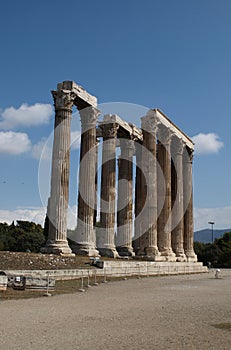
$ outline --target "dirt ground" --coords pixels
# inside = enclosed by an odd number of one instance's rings
[[[79,267],[83,267],[88,266],[89,268],[90,258],[86,257],[77,256],[71,257],[60,256],[52,254],[42,254],[30,253],[16,252],[0,251],[0,270],[15,269],[29,269],[34,270],[39,269],[37,270],[44,269],[48,270],[51,269],[75,269]]]
[[[184,275],[136,279],[108,283],[89,288],[84,294],[79,292],[34,299],[0,301],[0,330],[1,348],[9,350],[36,350],[45,349],[54,350],[73,349],[118,350],[123,349],[144,350],[148,349],[199,350],[226,350],[230,349],[231,339],[231,270],[221,270],[221,278],[215,279],[213,269],[209,273],[193,275]]]

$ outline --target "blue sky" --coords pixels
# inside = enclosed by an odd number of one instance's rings
[[[194,185],[195,229],[207,227],[207,221],[215,221],[215,228],[231,228],[231,222],[230,171],[231,173],[230,150],[231,105],[230,101],[231,69],[231,2],[227,0],[158,0],[77,1],[71,0],[67,2],[46,0],[34,1],[22,0],[18,1],[1,2],[0,25],[1,58],[0,73],[1,80],[0,91],[0,221],[8,221],[19,218],[42,221],[43,215],[38,183],[39,150],[53,130],[53,103],[50,90],[55,89],[58,82],[65,80],[73,80],[98,98],[99,104],[117,102],[136,104],[149,108],[160,108],[176,124],[196,142],[196,150],[194,160]],[[74,177],[71,184],[74,189],[75,177],[75,166],[72,171]],[[70,206],[74,206],[74,198],[72,190]],[[77,150],[73,150],[73,157],[77,157]]]

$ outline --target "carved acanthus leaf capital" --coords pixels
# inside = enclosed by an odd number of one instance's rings
[[[160,123],[158,123],[158,127],[157,132],[158,141],[165,146],[170,145],[172,136],[172,133],[170,129],[164,125]]]
[[[102,131],[102,135],[104,139],[113,138],[115,138],[117,136],[117,132],[119,128],[119,125],[115,123],[102,123],[100,126],[100,127]]]
[[[83,131],[96,127],[96,124],[101,111],[97,109],[92,106],[89,106],[79,111],[81,120],[82,128]]]
[[[62,89],[62,90],[55,91],[51,91],[52,95],[53,95],[54,101],[55,110],[65,109],[69,109],[71,110],[73,106],[75,98],[76,98],[76,94],[71,91]]]
[[[130,139],[125,139],[123,138],[121,139],[120,140],[121,155],[122,157],[125,153],[129,157],[133,156],[135,153],[136,148],[135,147],[134,141]]]
[[[142,130],[143,130],[150,133],[155,134],[156,134],[157,130],[157,119],[155,115],[151,114],[147,114],[147,115],[141,118],[141,126]]]

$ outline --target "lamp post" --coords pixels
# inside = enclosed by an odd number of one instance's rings
[[[207,223],[211,225],[212,242],[213,244],[213,237],[214,239],[213,234],[213,226],[215,223],[211,221]]]

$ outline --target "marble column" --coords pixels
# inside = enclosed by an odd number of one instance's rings
[[[158,148],[157,157],[160,168],[158,170],[158,212],[159,214],[157,223],[158,225],[158,247],[161,254],[167,261],[175,261],[176,259],[175,255],[172,250],[171,243],[171,158],[170,154],[171,138],[171,131],[167,127],[162,124],[158,124]]]
[[[194,251],[194,247],[193,245],[194,239],[193,216],[193,191],[192,172],[193,150],[185,146],[183,156],[183,169],[184,203],[184,249],[186,257],[189,262],[197,262],[197,257]]]
[[[160,253],[157,246],[157,175],[156,152],[156,142],[157,120],[154,111],[150,111],[146,116],[141,118],[141,125],[143,136],[142,164],[142,170],[143,170],[146,183],[146,198],[142,215],[143,216],[142,223],[142,231],[143,235],[141,237],[141,252],[138,253],[139,255],[144,251],[146,255],[151,257],[155,260],[160,260]]]
[[[172,205],[172,214],[171,219],[172,229],[171,238],[172,246],[173,250],[176,255],[176,261],[187,261],[184,251],[183,243],[184,241],[184,221],[183,198],[183,150],[184,144],[182,140],[175,135],[172,136],[171,147],[172,166],[171,179]]]
[[[96,160],[95,167],[96,165],[95,176],[95,199],[94,214],[94,218],[93,223],[94,227],[96,227],[97,221],[97,212],[98,198],[97,194],[98,190],[98,161],[99,141],[100,140],[96,139]]]
[[[142,168],[142,144],[138,142],[135,142],[136,167],[135,184],[135,220],[134,224],[135,234],[133,241],[133,249],[136,255],[139,251],[141,255],[145,255],[144,250],[141,251],[141,247],[142,225],[142,209],[143,209],[146,198],[146,192],[145,179]],[[143,249],[143,244],[142,247]]]
[[[94,224],[95,189],[96,161],[96,150],[97,146],[96,137],[96,124],[100,111],[91,106],[84,109],[80,110],[81,125],[82,129],[81,136],[80,157],[79,176],[78,210],[78,217],[76,235],[75,241],[76,245],[72,247],[74,252],[80,255],[95,256],[100,255],[96,248],[96,240]]]
[[[51,193],[48,202],[46,225],[48,232],[48,239],[45,246],[41,251],[45,253],[66,254],[72,254],[71,250],[68,245],[67,238],[67,213],[68,203],[69,185],[70,151],[70,127],[72,112],[73,102],[76,96],[73,92],[60,89],[59,91],[52,91],[54,100],[55,110],[54,140],[53,143],[52,166],[51,177]]]
[[[115,209],[116,187],[116,139],[117,131],[119,126],[114,123],[106,123],[102,122],[100,126],[102,133],[103,138],[102,155],[101,183],[101,194],[100,217],[100,225],[99,232],[97,236],[97,248],[102,256],[106,256],[114,258],[119,256],[115,246]]]
[[[118,161],[118,187],[117,222],[117,237],[116,242],[117,246],[117,250],[120,256],[133,256],[134,254],[132,245],[133,227],[133,203],[133,157],[135,148],[134,147],[134,141],[126,139],[120,139],[121,155]]]

